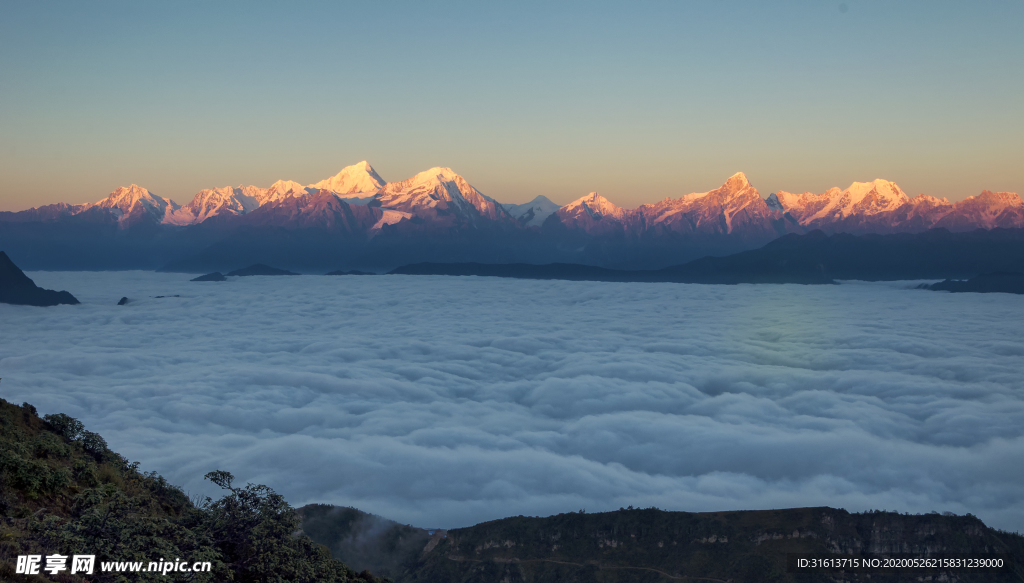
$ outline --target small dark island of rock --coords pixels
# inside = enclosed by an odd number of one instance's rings
[[[341,270],[337,270],[324,274],[329,276],[352,275],[377,275],[374,273],[366,272],[354,270],[347,271]]]
[[[293,275],[299,275],[299,274],[284,270],[268,266],[264,264],[255,264],[250,266],[229,272],[226,276],[242,276]]]
[[[66,291],[56,291],[40,288],[13,263],[4,251],[0,251],[0,303],[40,306],[52,306],[62,304],[76,304],[80,303],[73,295]]]
[[[214,272],[191,279],[191,281],[196,282],[224,281],[226,281],[226,276],[219,272]]]

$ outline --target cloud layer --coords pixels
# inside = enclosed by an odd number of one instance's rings
[[[114,449],[194,493],[215,494],[202,475],[216,468],[232,471],[240,480],[269,484],[296,505],[312,502],[345,504],[419,526],[457,527],[510,515],[545,515],[584,508],[596,512],[629,505],[691,511],[829,505],[851,509],[972,512],[997,528],[1024,530],[1024,335],[1020,330],[1024,298],[1001,294],[946,294],[909,289],[906,283],[850,283],[838,286],[719,286],[541,281],[403,276],[238,278],[222,283],[190,283],[185,275],[136,272],[30,273],[41,287],[71,290],[84,304],[43,309],[0,304],[0,396],[14,402],[31,401],[42,413],[67,412],[104,436]],[[117,307],[121,295],[134,301]]]

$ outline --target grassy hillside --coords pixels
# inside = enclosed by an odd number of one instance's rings
[[[155,561],[180,558],[191,562],[210,561],[212,572],[182,574],[97,572],[87,578],[92,582],[151,581],[321,582],[380,581],[367,572],[358,575],[306,536],[297,535],[299,521],[297,513],[272,489],[258,485],[235,486],[228,472],[212,472],[206,477],[226,489],[224,498],[192,501],[178,488],[154,473],[139,473],[138,466],[109,449],[101,436],[85,430],[78,421],[61,413],[40,418],[32,405],[17,406],[0,399],[0,581],[77,583],[87,579],[66,572],[55,575],[16,575],[16,562],[18,555],[95,554],[97,569],[103,561]]]

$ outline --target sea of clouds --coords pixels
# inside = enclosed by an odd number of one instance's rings
[[[636,284],[410,276],[319,276],[235,278],[224,283],[191,283],[188,275],[139,272],[30,272],[43,287],[70,290],[83,305],[42,308],[0,305],[0,396],[17,404],[27,400],[44,413],[67,412],[106,438],[112,448],[195,494],[217,494],[201,476],[215,468],[233,472],[239,482],[267,483],[296,506],[312,502],[348,505],[422,527],[457,527],[506,516],[607,511],[628,505],[690,511],[814,506],[973,513],[997,528],[1024,531],[1024,297],[1002,294],[950,294],[911,289],[910,283],[846,283],[837,286]]]

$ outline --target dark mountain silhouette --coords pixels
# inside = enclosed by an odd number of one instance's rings
[[[190,281],[198,282],[217,281],[225,281],[226,277],[222,273],[218,272],[213,272],[191,279]]]
[[[782,510],[697,513],[662,511],[654,508],[591,514],[573,513],[543,518],[513,517],[451,531],[423,556],[415,570],[397,581],[404,583],[455,581],[462,583],[509,581],[528,583],[552,581],[605,581],[624,582],[713,581],[743,583],[815,581],[919,581],[922,575],[932,575],[934,580],[953,580],[948,569],[944,579],[937,570],[929,573],[906,571],[848,573],[826,577],[819,573],[787,573],[787,553],[893,554],[898,553],[932,556],[944,553],[1001,553],[1020,557],[1024,551],[1024,537],[991,529],[973,516],[903,515],[893,512],[850,513],[832,508],[805,508]],[[1024,565],[1016,563],[1010,572],[976,572],[961,568],[955,572],[955,581],[1019,581],[1024,574]]]
[[[844,279],[877,280],[962,278],[995,271],[1024,272],[1024,229],[997,229],[958,233],[937,229],[917,234],[865,235],[857,236],[846,234],[827,235],[820,231],[785,235],[757,249],[720,257],[710,256],[658,270],[620,270],[577,264],[544,264],[419,263],[396,268],[390,273],[418,275],[469,275],[540,279],[637,282],[715,283],[719,284],[772,283],[825,284]]]
[[[4,251],[0,251],[0,303],[40,306],[52,306],[62,304],[76,304],[80,303],[73,295],[66,291],[56,291],[40,288],[13,263]]]
[[[737,268],[729,264],[718,263],[722,258],[708,258],[709,260],[658,270],[618,270],[585,265],[557,263],[542,265],[520,264],[490,264],[468,263],[444,264],[423,263],[400,267],[390,272],[394,274],[418,275],[481,276],[504,277],[527,279],[553,279],[577,281],[703,283],[714,284],[767,283],[834,284],[833,280],[825,276],[819,267],[813,266],[805,267],[797,264],[773,267],[756,264]]]
[[[1024,556],[1024,537],[990,528],[976,517],[947,514],[910,515],[880,511],[854,513],[825,507],[778,510],[695,513],[633,508],[595,514],[571,513],[548,517],[512,517],[458,529],[431,531],[409,527],[349,508],[313,505],[300,509],[303,532],[355,569],[372,566],[398,583],[488,583],[496,581],[535,583],[563,581],[624,583],[629,582],[710,581],[742,583],[820,581],[896,582],[928,580],[992,582],[1021,581],[1024,567],[1017,558]],[[816,573],[790,573],[787,561],[789,554],[850,555],[896,555],[901,553],[921,557],[971,553],[1001,555],[1014,564],[1003,572],[980,572],[969,569],[921,571],[913,570]]]
[[[993,272],[976,276],[965,281],[949,279],[925,287],[929,289],[937,291],[987,293],[1001,293],[1024,294],[1024,273]]]
[[[803,235],[785,235],[759,249],[721,258],[705,258],[687,265],[685,270],[708,269],[740,271],[756,269],[758,265],[774,266],[781,269],[793,269],[796,265],[803,269],[818,268],[825,276],[836,279],[882,280],[964,278],[995,271],[1024,271],[1024,229],[997,229],[979,229],[969,232],[951,232],[944,229],[935,229],[916,234],[906,233],[884,235],[872,234],[856,236],[847,234],[829,235],[816,231]]]
[[[488,264],[472,262],[464,263],[431,263],[427,262],[403,266],[392,270],[390,274],[412,275],[480,276],[531,279],[555,279],[581,281],[657,281],[657,271],[632,271],[611,269],[587,265],[564,263],[555,263],[539,265],[521,263],[499,264]]]
[[[300,275],[289,271],[268,266],[264,264],[255,264],[247,267],[228,272],[227,276],[270,276],[293,275]]]

